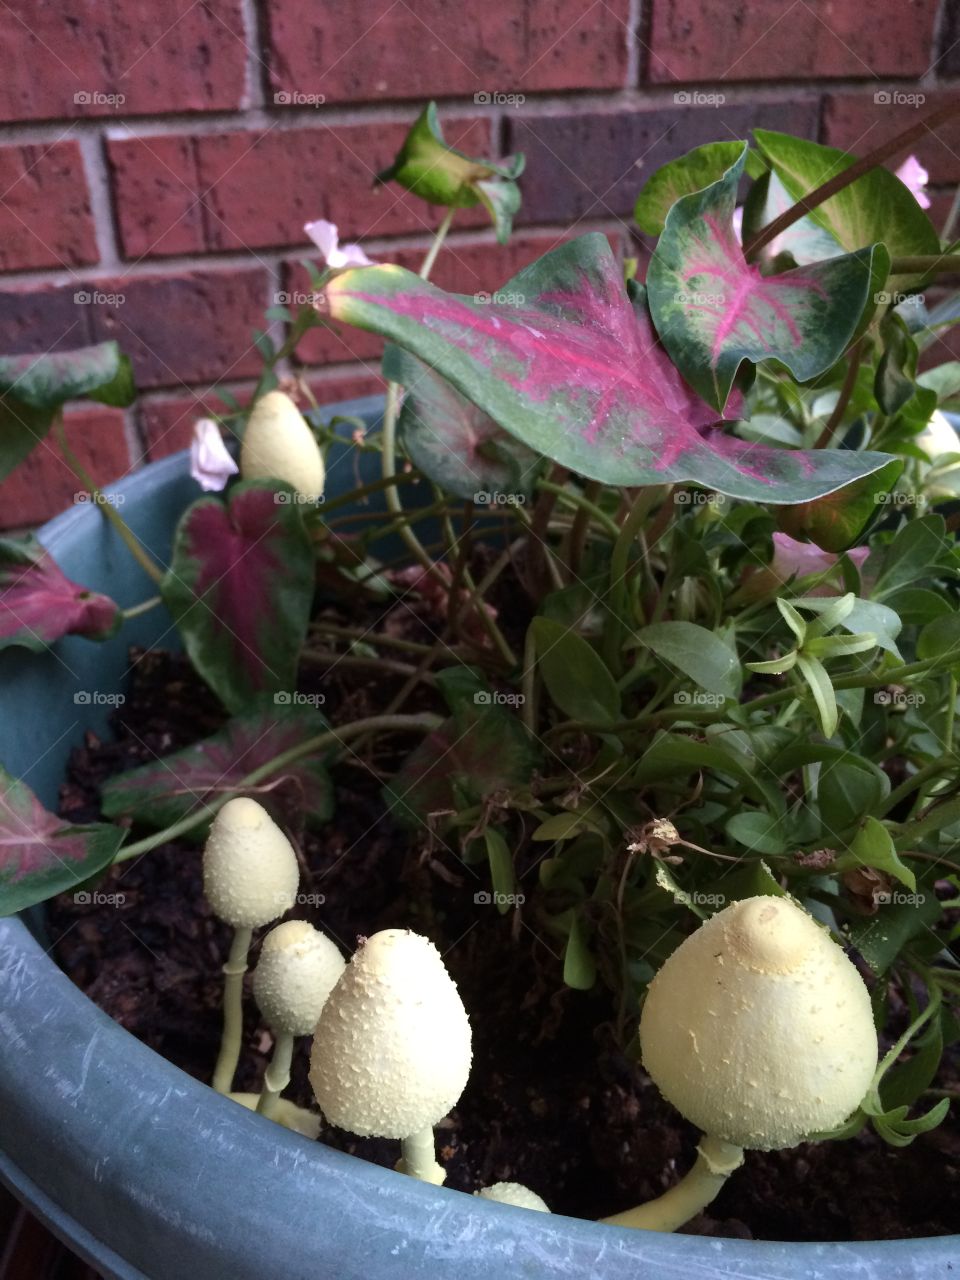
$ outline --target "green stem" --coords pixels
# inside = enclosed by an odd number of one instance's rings
[[[233,1081],[240,1055],[242,1035],[243,1005],[243,978],[247,968],[247,959],[253,932],[250,928],[237,928],[234,933],[227,962],[224,966],[223,1028],[220,1049],[212,1081],[212,1087],[221,1094],[228,1094],[232,1091]]]
[[[891,259],[890,275],[925,274],[930,272],[945,273],[953,273],[960,272],[960,255],[954,254],[908,256]]]
[[[630,620],[626,617],[629,598],[626,581],[630,554],[633,544],[650,510],[649,491],[642,488],[619,532],[611,554],[610,577],[610,605],[604,637],[604,655],[607,666],[615,676],[621,675],[621,649],[624,632]]]
[[[290,1082],[294,1042],[294,1036],[287,1032],[277,1034],[273,1055],[264,1075],[263,1088],[258,1101],[257,1112],[269,1119],[275,1119],[281,1094]]]
[[[364,498],[390,487],[396,488],[403,485],[420,483],[422,476],[418,471],[412,471],[399,476],[382,477],[361,487],[355,489],[325,503],[318,510],[318,514],[324,518],[331,511],[347,505],[353,505]]]
[[[675,1231],[711,1203],[725,1184],[728,1177],[743,1164],[744,1153],[741,1148],[705,1134],[699,1143],[697,1158],[692,1168],[677,1184],[655,1199],[630,1210],[601,1220],[607,1224],[664,1232]]]
[[[852,351],[847,354],[847,369],[837,402],[813,448],[817,449],[826,448],[842,420],[856,385],[864,350],[864,343],[862,338],[854,346]]]
[[[614,540],[620,536],[620,528],[616,522],[584,494],[558,485],[548,480],[544,479],[537,482],[537,488],[553,494],[559,499],[577,508],[577,515],[574,525],[575,533],[582,516],[591,516]],[[594,481],[589,483],[595,486],[595,490],[599,488]],[[583,520],[583,532],[588,521]],[[582,543],[582,533],[579,539]]]
[[[162,603],[162,599],[158,594],[138,604],[123,610],[123,620],[127,621],[137,617],[147,612]]]
[[[402,1140],[401,1147],[401,1158],[396,1167],[397,1171],[419,1179],[437,1186],[442,1185],[446,1177],[446,1170],[436,1161],[434,1130],[432,1126],[428,1126],[419,1132]]]
[[[951,768],[956,768],[959,762],[945,755],[930,762],[919,769],[891,791],[882,808],[880,817],[890,812],[903,800],[928,781],[938,777]]]
[[[200,809],[156,833],[122,849],[114,862],[127,861],[173,840],[208,821],[231,799],[244,790],[255,786],[304,757],[347,742],[368,732],[411,731],[430,732],[438,727],[441,719],[435,715],[422,713],[410,715],[383,715],[366,718],[312,737],[276,756],[244,777],[236,785],[226,789],[222,795],[205,803]]]

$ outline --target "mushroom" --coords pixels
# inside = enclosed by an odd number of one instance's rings
[[[550,1212],[546,1203],[540,1196],[524,1185],[514,1182],[499,1182],[474,1194],[487,1200],[535,1211]]]
[[[744,1148],[770,1151],[792,1146],[845,1120],[864,1098],[875,1072],[878,1048],[869,995],[859,973],[825,929],[788,897],[761,896],[735,902],[704,923],[672,953],[651,983],[641,1017],[640,1040],[643,1064],[665,1098],[705,1133],[694,1169],[662,1198],[605,1221],[671,1231],[707,1204],[742,1160]]]
[[[242,1030],[242,986],[253,929],[272,922],[294,904],[299,883],[299,870],[296,853],[288,840],[263,807],[250,798],[239,797],[229,800],[217,813],[206,841],[203,856],[204,893],[215,915],[235,929],[228,960],[224,967],[224,1025],[220,1051],[213,1077],[213,1087],[220,1093],[230,1093],[239,1055]]]
[[[360,1135],[399,1138],[403,1148],[397,1169],[439,1186],[445,1179],[445,1170],[436,1162],[433,1128],[458,1100],[467,1080],[471,1062],[471,1033],[466,1011],[433,943],[409,930],[387,929],[362,942],[324,1006],[313,1041],[310,1078],[319,1105],[330,1123]]]
[[[250,414],[243,437],[240,456],[241,473],[244,479],[279,479],[289,484],[303,497],[314,501],[322,497],[325,483],[325,466],[317,441],[305,419],[289,396],[278,390],[269,392],[257,400]]]
[[[288,1084],[295,1037],[311,1033],[315,1028],[326,1000],[345,968],[345,962],[335,944],[324,934],[305,921],[291,920],[277,926],[269,932],[264,940],[253,979],[253,993],[259,1009],[275,1036],[274,1054],[266,1072],[257,1110],[269,1118],[276,1118],[281,1094]]]

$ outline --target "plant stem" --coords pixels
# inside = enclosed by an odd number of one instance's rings
[[[138,604],[123,610],[123,617],[124,621],[130,620],[143,614],[162,603],[162,599],[158,594]]]
[[[904,799],[931,779],[937,777],[952,768],[956,768],[959,762],[945,754],[937,759],[923,766],[892,790],[883,805],[880,816],[883,816],[890,812]]]
[[[749,262],[760,250],[796,222],[862,176],[928,133],[960,111],[960,101],[954,100],[876,148],[844,170],[800,199],[756,234],[745,247],[744,255]]]
[[[232,1090],[234,1077],[239,1059],[241,1046],[243,1010],[243,978],[247,968],[247,959],[253,931],[249,928],[237,928],[234,933],[227,962],[223,966],[224,975],[223,1028],[220,1049],[212,1080],[212,1087],[221,1094],[229,1094]]]
[[[294,1048],[294,1036],[288,1032],[277,1033],[273,1055],[264,1075],[263,1088],[257,1104],[257,1112],[269,1119],[275,1119],[281,1094],[290,1082],[292,1057]]]
[[[677,1184],[655,1199],[630,1210],[601,1220],[607,1224],[671,1233],[682,1226],[714,1200],[730,1175],[743,1164],[744,1154],[742,1148],[705,1134],[699,1143],[697,1158],[692,1168]]]
[[[421,473],[414,471],[398,476],[382,477],[377,480],[343,494],[336,498],[324,503],[317,513],[324,518],[329,512],[346,505],[351,505],[366,497],[390,487],[419,483],[421,479]]]
[[[954,254],[908,256],[891,259],[890,275],[925,274],[930,272],[945,273],[953,273],[960,272],[960,255]]]
[[[122,849],[115,859],[115,863],[127,861],[171,841],[209,820],[230,800],[245,789],[256,785],[304,757],[347,742],[368,732],[383,731],[417,731],[427,733],[438,727],[441,718],[431,714],[422,713],[409,715],[381,715],[366,718],[314,736],[278,755],[246,776],[219,796],[206,802],[200,809],[156,833]]]
[[[610,567],[610,604],[604,638],[604,656],[607,665],[615,677],[621,675],[621,648],[624,630],[629,621],[626,616],[629,598],[626,583],[631,548],[650,510],[649,490],[641,488],[629,513],[620,530],[612,551]]]
[[[843,418],[855,387],[864,352],[864,343],[862,337],[847,356],[848,363],[846,372],[836,405],[815,444],[814,449],[826,448]]]
[[[446,1170],[436,1161],[434,1132],[432,1126],[428,1126],[419,1132],[402,1140],[401,1147],[401,1158],[396,1167],[397,1171],[438,1186],[442,1185],[446,1177]]]

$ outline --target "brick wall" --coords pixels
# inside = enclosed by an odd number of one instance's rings
[[[957,91],[960,72],[959,0],[887,0],[879,8],[851,0],[323,0],[7,0],[0,8],[0,42],[5,54],[0,96],[0,352],[42,351],[115,337],[133,355],[142,396],[129,412],[81,408],[69,414],[69,435],[101,483],[183,446],[215,383],[242,397],[260,366],[250,335],[276,297],[303,285],[304,221],[324,216],[380,258],[416,265],[438,217],[397,187],[371,192],[372,175],[389,162],[420,104],[436,96],[449,142],[476,153],[527,152],[524,204],[512,244],[498,249],[476,210],[462,215],[435,275],[441,284],[467,292],[492,288],[574,229],[603,229],[623,252],[631,242],[631,206],[644,177],[661,162],[705,140],[743,136],[757,123],[863,152]],[[298,355],[316,395],[334,400],[378,387],[378,341],[354,330],[309,334]],[[51,446],[0,487],[0,527],[39,521],[69,502],[76,484]],[[960,121],[915,147],[935,186],[934,215],[941,220],[960,175]]]

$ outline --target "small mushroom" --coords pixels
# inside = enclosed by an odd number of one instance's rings
[[[360,1135],[399,1138],[403,1144],[399,1170],[440,1185],[446,1174],[436,1161],[433,1128],[459,1099],[468,1077],[471,1061],[471,1033],[466,1011],[435,947],[428,939],[407,930],[391,929],[375,934],[360,945],[323,1008],[313,1042],[310,1078],[318,1103],[330,1123]]]
[[[345,968],[345,962],[335,944],[324,934],[305,921],[291,920],[277,926],[269,932],[264,940],[253,979],[253,993],[259,1009],[275,1036],[274,1054],[266,1072],[257,1110],[269,1118],[276,1118],[281,1093],[288,1086],[295,1037],[309,1034],[315,1029],[325,1002]]]
[[[514,1182],[499,1182],[474,1194],[487,1200],[535,1211],[550,1212],[546,1202],[536,1193],[522,1184]]]
[[[220,1093],[230,1093],[239,1056],[242,1030],[242,986],[253,929],[272,922],[294,904],[299,883],[299,867],[293,847],[262,806],[252,799],[240,797],[228,801],[215,816],[203,853],[204,893],[215,915],[235,929],[228,960],[224,967],[224,1026],[220,1052],[213,1078],[213,1087]]]
[[[278,479],[287,483],[305,498],[314,500],[322,497],[325,483],[325,466],[317,441],[305,419],[289,396],[277,389],[267,393],[257,400],[250,414],[243,437],[240,456],[240,466],[243,480]]]

